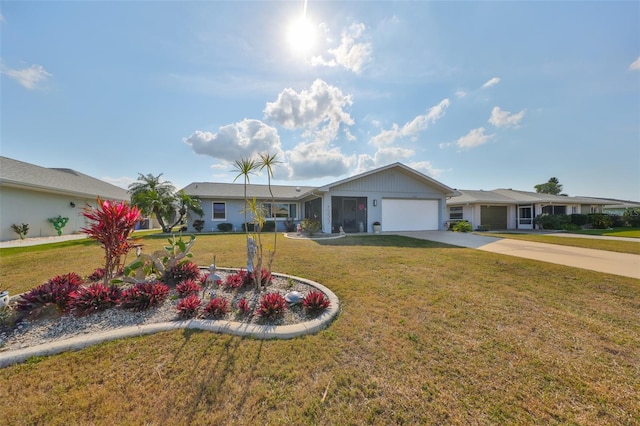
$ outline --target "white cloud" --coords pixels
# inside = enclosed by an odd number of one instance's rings
[[[30,90],[34,90],[38,88],[39,84],[43,82],[48,78],[52,76],[43,66],[34,64],[30,67],[21,69],[13,69],[2,66],[1,72],[12,78],[25,88]]]
[[[437,105],[430,108],[427,113],[416,117],[411,121],[400,127],[395,122],[390,130],[383,130],[378,134],[371,138],[370,143],[379,147],[389,145],[393,143],[398,139],[402,137],[408,137],[415,140],[420,132],[427,129],[430,124],[435,122],[445,115],[445,111],[450,104],[450,100],[445,98]]]
[[[230,162],[243,158],[251,158],[260,153],[268,152],[283,157],[280,140],[277,130],[259,120],[251,119],[246,119],[238,123],[222,126],[217,133],[205,132],[196,130],[193,134],[184,140],[186,144],[190,145],[195,153],[210,156],[214,158]]]
[[[634,62],[633,61],[629,67],[629,70],[636,71],[640,71],[640,57],[638,57]]]
[[[508,111],[501,110],[498,106],[495,106],[492,111],[491,116],[488,121],[493,125],[497,127],[518,127],[523,118],[525,114],[525,109],[516,114],[513,114]]]
[[[435,178],[439,176],[444,170],[435,168],[430,161],[423,161],[419,162],[412,162],[407,164],[408,166],[429,176]]]
[[[456,145],[460,148],[471,148],[479,146],[485,143],[490,139],[495,136],[494,134],[488,135],[483,134],[485,131],[484,126],[476,129],[472,129],[468,134],[462,137],[457,140]]]
[[[312,84],[309,90],[303,90],[299,93],[289,88],[282,91],[275,102],[267,103],[264,111],[265,117],[273,120],[288,129],[305,129],[304,137],[315,136],[316,140],[326,143],[336,138],[342,124],[348,139],[354,139],[345,126],[352,126],[354,122],[350,115],[345,109],[353,104],[351,96],[343,94],[339,88],[332,86],[321,80],[317,79]]]
[[[485,83],[483,84],[482,88],[486,88],[494,86],[498,84],[501,80],[501,79],[497,77],[493,77]]]
[[[461,89],[460,89],[455,92],[455,96],[458,98],[463,98],[467,96],[467,92]]]
[[[338,148],[334,148],[328,149],[325,143],[313,142],[311,143],[302,143],[298,145],[292,150],[287,152],[289,173],[288,178],[293,180],[298,179],[310,179],[328,176],[339,176],[347,174],[352,168],[354,161],[354,157],[347,157],[342,154]]]
[[[362,23],[353,23],[345,30],[342,33],[340,45],[334,49],[327,50],[331,58],[326,59],[321,56],[316,56],[311,59],[311,64],[315,66],[319,65],[332,67],[341,66],[357,74],[361,73],[364,67],[371,61],[372,55],[372,47],[371,43],[358,43],[357,40],[361,38],[367,27]]]

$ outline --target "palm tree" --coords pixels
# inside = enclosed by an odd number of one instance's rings
[[[277,244],[277,227],[275,211],[275,198],[272,191],[271,183],[271,179],[273,176],[273,169],[275,165],[282,162],[277,160],[277,154],[262,153],[264,154],[259,154],[259,159],[256,166],[261,170],[266,168],[268,180],[268,187],[271,198],[271,210],[270,214],[274,222],[274,246],[273,251],[270,255],[268,265],[268,271],[271,272],[271,266],[276,252]]]
[[[176,190],[172,183],[168,181],[160,181],[162,174],[155,176],[151,174],[144,175],[140,173],[137,181],[128,186],[131,194],[131,204],[137,206],[145,216],[153,215],[158,221],[164,233],[169,233],[173,227],[180,223],[188,211],[193,211],[201,216],[203,212],[198,199],[190,196],[181,191],[176,196]]]
[[[247,220],[248,201],[247,196],[247,184],[250,183],[250,175],[254,173],[257,166],[254,159],[246,159],[241,157],[241,159],[235,161],[235,167],[233,171],[237,171],[238,173],[234,179],[234,183],[242,175],[244,179],[244,198],[245,202],[244,215],[244,224],[247,241],[249,236]]]

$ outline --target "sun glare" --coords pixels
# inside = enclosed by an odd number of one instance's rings
[[[309,53],[314,46],[316,39],[316,33],[313,25],[305,16],[301,16],[290,23],[290,24],[287,36],[288,42],[290,46],[295,53],[302,54]]]

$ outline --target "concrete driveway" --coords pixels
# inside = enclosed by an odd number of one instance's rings
[[[557,264],[628,277],[640,279],[640,255],[629,254],[544,243],[532,242],[519,240],[498,238],[469,233],[464,233],[445,231],[413,231],[411,232],[394,232],[393,234],[439,242],[464,247]]]

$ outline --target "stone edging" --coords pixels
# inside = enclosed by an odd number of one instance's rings
[[[194,319],[190,320],[165,322],[126,327],[89,335],[81,335],[63,340],[26,348],[9,351],[0,352],[0,368],[23,362],[34,356],[47,356],[69,351],[79,350],[103,342],[123,338],[141,336],[166,331],[182,329],[193,329],[260,339],[290,339],[304,335],[315,333],[325,328],[339,313],[340,303],[336,295],[326,287],[318,283],[299,277],[282,274],[273,273],[273,275],[289,278],[302,282],[323,292],[329,299],[331,303],[329,307],[316,318],[302,323],[280,326],[259,325],[225,320],[212,320]]]
[[[300,235],[294,232],[295,233],[283,233],[284,237],[289,239],[296,240],[312,240],[310,241],[319,240],[330,240],[334,239],[345,238],[347,234],[330,234],[327,236],[322,236],[325,234],[320,234],[321,236],[315,237],[311,237],[304,235]]]

